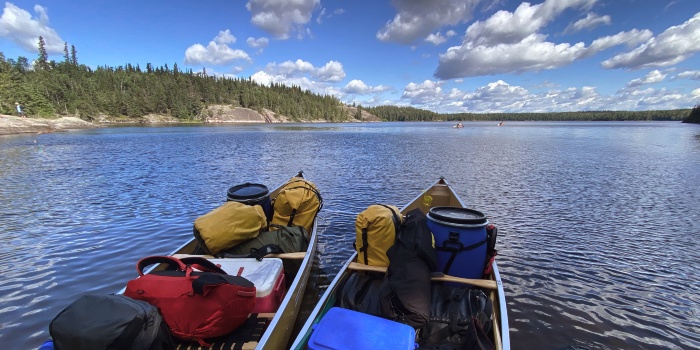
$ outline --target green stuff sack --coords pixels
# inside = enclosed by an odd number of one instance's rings
[[[323,203],[320,193],[313,183],[300,177],[294,177],[284,184],[273,201],[273,217],[270,223],[282,226],[303,226],[308,232],[312,232],[313,222]]]
[[[355,224],[356,232],[356,240],[354,244],[356,250],[358,254],[358,262],[367,265],[385,267],[389,266],[389,260],[386,253],[389,248],[394,245],[396,237],[396,233],[401,225],[403,219],[398,208],[394,206],[378,204],[374,204],[369,206],[366,210],[357,215]]]
[[[272,245],[278,246],[283,253],[306,252],[308,247],[309,239],[307,232],[302,226],[283,226],[271,225],[270,231],[260,233],[257,237],[250,239],[231,248],[226,250],[226,253],[234,255],[244,255],[253,253],[256,250],[265,246]]]
[[[225,256],[228,254],[239,257],[247,256],[252,257],[256,254],[258,250],[267,248],[271,246],[275,246],[284,253],[306,252],[309,244],[309,236],[306,230],[301,226],[284,226],[270,225],[270,231],[263,232],[254,238],[239,244],[227,250]],[[283,259],[283,265],[286,276],[295,276],[302,262],[302,259]],[[292,277],[285,280],[289,284],[294,281]],[[264,255],[264,251],[260,251],[260,255]]]
[[[194,223],[194,235],[206,254],[217,254],[238,244],[253,238],[257,237],[259,233],[267,228],[267,221],[263,208],[259,205],[255,205],[251,206],[233,201],[225,203],[219,207],[204,215],[196,219]]]

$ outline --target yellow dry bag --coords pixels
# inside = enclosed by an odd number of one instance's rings
[[[205,249],[210,254],[217,254],[245,241],[257,237],[260,232],[266,229],[267,225],[267,220],[263,208],[259,205],[252,206],[233,201],[229,201],[208,213],[196,219],[194,223],[194,236],[199,242],[201,247]]]
[[[395,244],[396,234],[402,223],[403,219],[398,208],[395,206],[379,204],[374,204],[369,206],[366,210],[357,215],[355,224],[356,230],[356,240],[354,245],[358,255],[358,262],[369,265],[385,267],[389,266],[389,260],[386,254],[387,250]]]
[[[303,226],[309,234],[312,232],[313,222],[323,203],[320,193],[313,183],[300,177],[294,177],[285,183],[273,201],[273,217],[270,223],[282,226]]]

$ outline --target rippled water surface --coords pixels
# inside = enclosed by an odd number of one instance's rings
[[[446,123],[327,124],[112,128],[50,134],[0,137],[0,263],[4,266],[0,283],[0,341],[3,349],[36,349],[48,336],[48,324],[55,315],[78,296],[87,292],[112,293],[136,275],[135,263],[144,256],[169,253],[192,237],[192,221],[223,202],[227,188],[242,182],[260,182],[274,188],[301,169],[321,190],[326,202],[320,216],[319,253],[301,317],[305,317],[352,250],[355,216],[369,204],[380,202],[401,206],[443,175],[469,206],[485,213],[499,228],[498,261],[507,294],[513,349],[687,349],[700,347],[700,256],[698,244],[700,232],[700,126],[669,122],[632,122],[578,123],[510,122],[500,128],[494,123],[466,123],[465,129],[453,129]]]

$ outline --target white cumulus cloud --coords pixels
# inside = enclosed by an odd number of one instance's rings
[[[330,61],[323,66],[317,69],[314,75],[318,80],[325,81],[334,82],[338,82],[344,79],[346,75],[344,71],[343,67],[341,63],[336,61]]]
[[[586,17],[575,22],[571,24],[565,29],[564,33],[578,32],[584,29],[590,29],[596,27],[600,25],[609,25],[611,22],[611,17],[607,15],[602,16],[594,13],[588,13]]]
[[[368,85],[362,81],[357,79],[354,79],[347,84],[344,89],[343,89],[345,93],[352,94],[356,94],[358,95],[375,93],[382,92],[390,90],[390,88],[386,86],[382,85],[378,85],[373,87]]]
[[[685,71],[678,74],[673,78],[675,79],[683,79],[700,80],[700,70],[696,70],[692,71]]]
[[[380,29],[376,35],[377,40],[395,42],[403,44],[410,44],[421,38],[426,38],[432,31],[447,25],[454,25],[465,22],[471,19],[474,8],[480,1],[476,0],[436,0],[426,1],[404,0],[393,0],[392,4],[398,12],[393,19],[388,22],[384,27]]]
[[[441,87],[442,83],[429,80],[426,80],[421,83],[410,83],[405,87],[401,98],[410,100],[412,104],[430,104],[441,98],[442,91]]]
[[[685,60],[700,50],[700,13],[696,13],[692,18],[680,25],[670,27],[656,37],[650,39],[641,45],[631,51],[617,55],[609,59],[602,62],[603,67],[609,69],[620,68],[637,69],[669,66]]]
[[[586,56],[592,55],[612,47],[620,45],[624,45],[631,47],[646,41],[653,37],[653,33],[648,30],[640,30],[634,29],[629,31],[620,33],[610,36],[601,37],[593,41],[587,50]]]
[[[647,84],[651,84],[660,82],[664,80],[667,75],[662,73],[658,70],[653,70],[647,74],[644,78],[634,79],[626,84],[627,87],[634,87]]]
[[[258,38],[249,37],[246,41],[247,45],[253,48],[257,49],[257,53],[262,53],[264,49],[268,46],[269,42],[269,38],[263,37]]]
[[[63,52],[65,42],[54,29],[49,26],[49,19],[47,9],[40,5],[34,5],[34,11],[37,16],[33,18],[29,12],[7,1],[0,19],[0,36],[13,42],[30,52],[38,52],[39,35],[44,39],[46,51],[50,54],[57,54]]]
[[[236,39],[228,30],[219,32],[219,33],[206,47],[201,44],[194,44],[186,49],[184,63],[188,65],[213,65],[215,66],[231,64],[236,61],[243,61],[252,62],[251,58],[246,52],[239,49],[233,49],[227,45],[236,41]]]
[[[218,35],[212,40],[218,44],[228,44],[235,43],[237,39],[231,34],[229,29],[228,29],[224,31],[220,31]]]
[[[309,62],[298,59],[295,61],[287,61],[280,63],[269,63],[266,67],[265,72],[269,74],[289,79],[306,75],[322,82],[338,82],[345,78],[346,74],[341,63],[336,61],[330,61],[321,67],[315,67]]]
[[[249,0],[245,6],[251,14],[251,23],[274,36],[276,39],[288,39],[294,31],[301,36],[307,32],[304,27],[311,19],[313,11],[320,5],[320,0]]]
[[[541,30],[563,12],[570,9],[576,9],[587,12],[597,0],[547,0],[534,6],[524,1],[514,12],[498,11],[486,20],[475,22],[468,27],[462,45],[451,47],[440,56],[439,63],[434,75],[437,79],[449,79],[473,76],[534,71],[562,67],[587,54],[585,43],[554,43],[547,41],[547,35],[541,34]]]

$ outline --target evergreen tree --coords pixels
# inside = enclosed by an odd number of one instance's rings
[[[696,105],[691,111],[687,117],[683,120],[683,123],[693,123],[700,124],[700,105]]]
[[[78,64],[77,56],[77,52],[74,45],[71,45],[71,63],[75,66],[79,65]]]
[[[38,49],[39,55],[36,62],[35,67],[35,68],[47,70],[49,68],[48,61],[48,55],[45,46],[45,42],[42,36],[39,36]]]
[[[66,64],[70,64],[70,59],[67,42],[64,42],[64,61]]]

